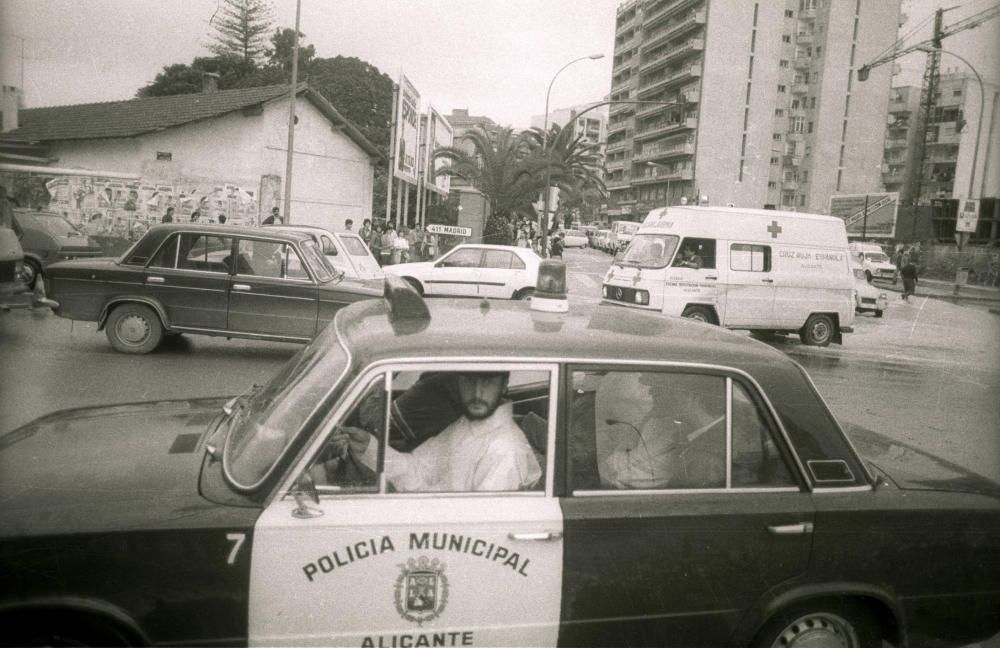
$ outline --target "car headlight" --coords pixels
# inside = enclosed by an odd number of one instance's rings
[[[602,296],[606,298],[607,296],[608,298],[608,286],[603,284],[602,289]]]
[[[642,290],[636,290],[634,298],[636,303],[640,305],[648,305],[649,301],[649,295],[648,291]]]

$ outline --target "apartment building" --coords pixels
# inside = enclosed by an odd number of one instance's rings
[[[548,114],[548,125],[557,124],[564,127],[572,122],[575,136],[582,136],[587,143],[604,144],[607,136],[608,106],[593,107],[594,103],[553,110]],[[545,115],[531,116],[530,125],[536,128],[543,128],[546,122]]]
[[[610,99],[626,102],[610,106],[606,158],[610,216],[641,218],[650,209],[687,200],[707,199],[709,203],[827,212],[830,194],[867,192],[881,184],[882,145],[891,71],[877,67],[865,83],[858,83],[854,71],[895,42],[899,16],[899,0],[866,3],[859,0],[796,0],[727,2],[719,0],[630,0],[618,7]]]
[[[901,86],[892,88],[888,108],[888,116],[884,144],[884,157],[881,171],[884,191],[898,192],[900,204],[907,205],[912,204],[915,187],[916,158],[920,134],[917,127],[921,89],[916,86]]]

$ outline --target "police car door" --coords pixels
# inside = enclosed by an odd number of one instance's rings
[[[557,371],[555,365],[425,364],[372,369],[353,384],[327,420],[257,524],[253,551],[249,619],[250,645],[344,645],[390,648],[432,646],[555,645],[558,636],[562,559],[562,525],[558,500],[551,496]],[[522,469],[519,481],[533,481],[501,492],[444,491],[408,486],[407,493],[387,477],[384,445],[380,443],[374,471],[352,453],[345,462],[331,454],[328,439],[335,426],[360,427],[390,438],[389,447],[405,453],[428,442],[421,437],[446,438],[460,411],[448,389],[448,376],[458,370],[511,371],[507,392],[513,404],[496,408],[518,427],[506,430],[531,445],[521,445],[521,460],[538,470]],[[295,496],[297,474],[313,478],[318,501]],[[451,447],[449,455],[469,456]]]

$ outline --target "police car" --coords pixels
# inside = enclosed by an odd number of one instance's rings
[[[997,485],[941,460],[864,430],[846,437],[803,370],[786,356],[754,340],[699,323],[607,306],[567,306],[564,265],[545,261],[531,302],[425,301],[401,279],[387,278],[386,298],[349,305],[268,383],[229,400],[171,401],[55,412],[0,438],[0,634],[5,644],[62,645],[342,645],[381,648],[518,645],[803,646],[947,645],[987,638],[1000,630],[1000,497]],[[448,435],[463,466],[448,466],[449,456],[423,451]],[[399,477],[405,463],[420,480]],[[456,477],[443,482],[431,466]]]

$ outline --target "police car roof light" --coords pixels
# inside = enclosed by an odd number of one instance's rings
[[[563,262],[550,259],[540,261],[535,291],[531,299],[531,309],[546,312],[568,312],[566,272],[566,266]]]
[[[404,279],[386,273],[384,285],[384,297],[388,305],[390,322],[396,322],[402,320],[430,320],[429,310],[424,300],[412,285]]]

